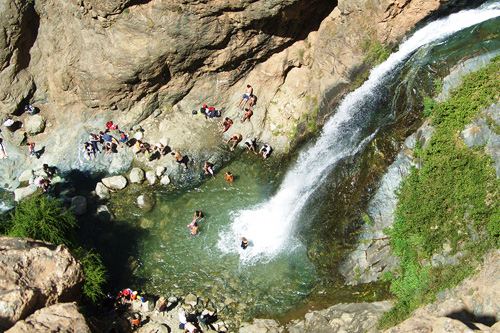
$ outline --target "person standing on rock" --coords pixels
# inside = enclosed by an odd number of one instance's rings
[[[238,143],[242,141],[242,135],[238,133],[233,135],[228,139],[226,143],[229,144],[231,142],[232,142],[232,146],[230,147],[230,151],[234,151],[235,147],[239,144]]]
[[[3,143],[3,139],[1,137],[0,140],[0,159],[4,159],[8,158],[8,155],[7,154]]]
[[[241,99],[238,105],[239,108],[242,109],[245,107],[250,98],[253,94],[253,88],[251,85],[247,84],[247,86],[246,90]]]

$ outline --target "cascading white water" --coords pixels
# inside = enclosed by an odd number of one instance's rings
[[[302,244],[292,236],[294,224],[309,198],[336,164],[341,160],[356,153],[372,140],[377,130],[366,131],[370,119],[370,114],[377,111],[366,107],[370,105],[370,100],[375,99],[379,88],[394,69],[420,47],[429,43],[442,40],[454,33],[487,20],[500,16],[500,1],[470,10],[464,10],[428,24],[414,33],[408,40],[401,44],[398,51],[390,55],[388,59],[371,71],[369,79],[359,88],[345,97],[335,113],[325,125],[319,138],[313,146],[301,152],[296,163],[287,173],[277,193],[266,202],[252,208],[232,213],[232,222],[228,230],[223,231],[219,236],[218,248],[225,253],[239,253],[242,262],[249,263],[269,260],[284,250],[289,252]],[[239,248],[239,239],[243,236],[251,241],[251,246],[245,250]]]

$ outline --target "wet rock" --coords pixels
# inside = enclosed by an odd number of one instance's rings
[[[157,181],[158,180],[156,175],[154,171],[152,171],[150,170],[146,172],[145,176],[147,180],[150,185],[154,185]]]
[[[198,297],[196,295],[189,293],[184,299],[184,303],[189,305],[193,307],[195,307],[197,305],[198,301]]]
[[[124,176],[118,175],[119,176],[115,176],[104,178],[103,177],[102,182],[108,189],[115,190],[120,190],[124,189],[127,185],[127,180]]]
[[[265,319],[255,319],[252,324],[249,323],[245,323],[240,326],[239,333],[281,333],[285,331],[275,320]]]
[[[26,198],[32,195],[36,192],[38,188],[37,187],[33,185],[28,185],[30,186],[18,188],[14,190],[14,200],[17,202],[19,202],[25,198]]]
[[[166,167],[162,166],[158,166],[156,169],[156,176],[158,177],[162,177],[166,171]]]
[[[141,183],[143,182],[145,178],[145,174],[143,170],[139,168],[133,168],[130,173],[129,176],[131,183]]]
[[[77,216],[84,215],[87,211],[87,199],[83,196],[76,196],[71,199],[71,207],[70,207]]]
[[[30,180],[34,175],[33,170],[29,169],[24,171],[23,171],[19,177],[18,178],[19,181],[22,182],[26,182],[30,181]]]
[[[161,177],[160,182],[163,185],[167,185],[171,183],[171,180],[169,176],[167,175],[165,175]]]
[[[147,212],[148,211],[152,210],[156,202],[154,196],[150,194],[143,194],[139,196],[138,196],[136,201],[138,206],[143,210]]]
[[[45,119],[40,115],[34,115],[26,118],[25,125],[25,129],[28,134],[33,135],[38,134],[44,131],[45,127]]]
[[[373,333],[378,331],[376,328],[377,322],[383,313],[389,310],[392,305],[390,302],[384,301],[385,302],[363,303],[338,304],[324,310],[316,311],[312,311],[306,314],[304,320],[296,320],[287,325],[287,329],[289,333],[319,333],[342,332],[362,333],[369,332]]]
[[[91,331],[88,326],[85,319],[82,314],[78,311],[78,306],[74,303],[60,303],[42,309],[37,311],[24,320],[19,321],[11,328],[5,332],[12,333],[59,333],[63,332],[86,333],[90,333]]]
[[[79,299],[83,280],[83,271],[78,263],[65,246],[57,246],[33,240],[4,237],[0,237],[0,275],[2,282],[0,286],[1,303],[0,312],[0,329],[6,329],[12,326],[17,321],[25,318],[37,310],[55,303],[75,301]]]
[[[96,215],[99,221],[106,223],[112,221],[114,218],[114,216],[109,208],[105,205],[100,205],[96,210]]]
[[[110,199],[111,195],[109,190],[102,182],[98,182],[96,185],[95,192],[97,196],[101,199],[105,200]]]

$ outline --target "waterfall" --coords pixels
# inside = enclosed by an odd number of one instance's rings
[[[252,208],[232,213],[232,221],[227,230],[220,232],[218,246],[223,253],[238,253],[242,262],[247,263],[270,260],[280,253],[285,251],[289,253],[302,244],[293,235],[294,225],[311,195],[317,189],[339,161],[355,154],[364,148],[376,134],[378,127],[373,125],[373,119],[377,109],[369,106],[376,104],[380,88],[398,67],[419,48],[432,42],[438,42],[461,30],[499,16],[500,12],[500,1],[490,4],[486,4],[476,9],[464,10],[428,24],[417,31],[400,46],[398,51],[394,53],[384,62],[372,70],[368,79],[362,86],[346,96],[337,109],[334,115],[328,120],[315,144],[300,152],[295,164],[287,173],[276,194],[267,201]],[[250,240],[251,246],[244,250],[239,247],[239,239],[243,236]]]

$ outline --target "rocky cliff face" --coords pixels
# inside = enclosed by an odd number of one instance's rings
[[[4,237],[0,237],[0,329],[10,328],[16,321],[26,318],[35,311],[49,305],[61,302],[75,301],[79,299],[81,285],[83,281],[83,273],[79,264],[64,246],[56,246],[37,241]]]
[[[68,333],[89,333],[91,332],[82,314],[78,310],[78,308],[75,303],[60,303],[42,309],[37,311],[25,319],[17,322],[13,327],[6,331],[9,333],[39,333],[43,332],[48,333],[59,333],[63,332]]]
[[[61,170],[82,169],[118,172],[127,169],[134,155],[128,151],[92,164],[82,159],[81,145],[88,137],[88,132],[102,129],[105,122],[112,119],[126,129],[140,122],[145,130],[145,139],[152,143],[162,141],[190,155],[195,164],[211,156],[217,160],[230,153],[216,148],[223,142],[216,123],[206,121],[202,116],[192,116],[191,111],[205,102],[224,108],[223,115],[237,120],[243,115],[236,106],[247,83],[253,84],[258,99],[253,118],[242,125],[237,121],[227,134],[241,133],[245,137],[254,136],[274,146],[278,153],[292,148],[297,135],[315,127],[332,108],[321,102],[342,94],[363,63],[363,44],[367,41],[395,42],[422,19],[450,2],[442,0],[386,0],[378,2],[366,1],[289,0],[201,1],[82,0],[78,1],[49,0],[32,2],[11,0],[1,3],[0,12],[4,33],[0,35],[0,44],[4,46],[0,59],[0,115],[16,114],[28,100],[39,108],[46,123],[45,132],[32,137],[39,147],[46,148],[40,161],[26,160],[26,153],[18,145],[23,141],[23,128],[12,135],[6,133],[4,142],[11,158],[2,165],[2,187],[15,188],[18,184],[15,179],[28,167],[34,168],[43,162],[59,166]],[[161,162],[172,169],[176,174],[176,166]],[[145,164],[159,164],[143,159],[139,160]],[[26,114],[15,119],[26,122]]]

